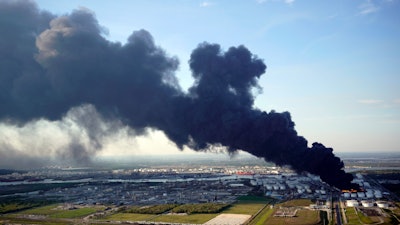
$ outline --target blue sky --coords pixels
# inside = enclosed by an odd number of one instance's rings
[[[104,26],[106,39],[123,43],[134,30],[146,29],[153,35],[155,42],[170,54],[179,57],[181,67],[177,73],[181,86],[186,89],[193,83],[187,62],[193,49],[201,42],[219,43],[225,50],[232,46],[245,45],[251,52],[264,60],[268,68],[266,73],[260,80],[260,85],[263,89],[262,93],[258,94],[255,107],[265,110],[289,111],[296,124],[296,130],[311,143],[317,141],[333,148],[338,152],[351,151],[400,151],[400,0],[348,0],[326,1],[278,0],[220,1],[159,0],[143,1],[55,0],[37,0],[38,7],[61,16],[81,7],[89,9],[95,14],[100,24]],[[141,141],[142,145],[150,145],[165,142],[161,134],[157,132],[152,136]]]

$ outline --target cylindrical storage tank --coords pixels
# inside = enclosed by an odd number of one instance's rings
[[[373,207],[374,206],[373,202],[369,201],[363,201],[361,202],[363,207]]]
[[[381,201],[377,202],[376,202],[378,207],[381,208],[388,208],[389,206],[390,205],[386,202]]]
[[[347,200],[346,203],[347,207],[354,207],[359,205],[358,201],[354,200]]]
[[[357,197],[360,198],[365,198],[365,193],[363,192],[357,192]]]
[[[294,189],[295,187],[295,185],[291,183],[287,183],[287,184],[290,189]]]
[[[375,197],[378,198],[382,198],[382,192],[378,190],[374,192]]]
[[[350,198],[350,193],[346,192],[344,194],[345,199],[346,198]]]
[[[373,198],[374,196],[375,195],[371,192],[367,192],[366,195],[367,198]]]

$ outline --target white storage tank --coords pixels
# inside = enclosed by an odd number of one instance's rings
[[[377,189],[374,193],[375,197],[378,198],[382,198],[382,192],[378,190]]]
[[[373,207],[374,205],[374,203],[370,201],[363,201],[361,202],[363,207]]]
[[[386,202],[382,201],[380,201],[376,202],[376,203],[379,208],[388,208],[389,206],[390,205]]]
[[[291,183],[287,183],[287,184],[290,189],[294,189],[296,187],[295,184]]]
[[[359,206],[359,204],[357,200],[347,200],[346,203],[347,207],[352,207]]]
[[[374,195],[372,192],[367,192],[366,195],[366,197],[371,199],[372,197],[373,199]]]

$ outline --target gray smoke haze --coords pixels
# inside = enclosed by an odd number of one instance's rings
[[[189,64],[196,83],[185,94],[179,86],[175,73],[179,63],[177,58],[169,56],[165,51],[156,45],[150,33],[145,30],[135,31],[130,35],[126,44],[114,43],[104,39],[103,30],[92,13],[84,9],[76,10],[64,16],[56,16],[40,11],[34,3],[23,1],[1,1],[0,6],[0,28],[6,35],[0,37],[0,119],[9,125],[24,127],[29,126],[34,120],[55,121],[62,126],[72,119],[75,125],[65,126],[71,130],[63,147],[53,149],[51,154],[64,159],[73,159],[79,163],[90,161],[91,156],[101,149],[104,137],[127,127],[137,134],[144,134],[148,128],[163,131],[168,138],[180,148],[187,146],[195,150],[206,150],[215,146],[225,146],[228,152],[234,152],[240,149],[278,165],[289,165],[298,172],[306,171],[320,176],[322,180],[339,188],[348,188],[353,177],[343,171],[343,162],[332,153],[332,149],[317,143],[308,148],[306,139],[297,135],[289,113],[266,112],[253,108],[254,98],[251,90],[259,88],[258,80],[265,71],[267,66],[244,46],[232,47],[224,52],[218,44],[201,43],[192,53]],[[2,143],[0,153],[6,158],[15,154],[16,149],[7,149],[7,143]]]

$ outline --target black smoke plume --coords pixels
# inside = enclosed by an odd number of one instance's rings
[[[195,83],[186,94],[181,90],[174,74],[179,64],[177,58],[168,56],[164,50],[157,46],[149,32],[142,30],[133,32],[126,44],[109,42],[104,37],[103,29],[92,14],[86,9],[77,10],[67,15],[57,16],[39,10],[35,4],[29,1],[1,1],[0,6],[0,74],[0,119],[23,126],[27,122],[40,118],[51,120],[60,120],[71,108],[89,105],[99,112],[104,120],[117,120],[138,132],[143,132],[148,128],[161,130],[180,148],[187,146],[196,150],[205,150],[215,145],[225,146],[229,152],[242,150],[275,163],[280,166],[287,165],[299,172],[304,171],[319,175],[323,181],[340,188],[348,188],[352,179],[352,175],[345,173],[343,162],[332,153],[332,149],[315,142],[309,148],[306,139],[298,135],[294,128],[294,124],[289,113],[265,112],[254,108],[252,91],[258,87],[258,80],[266,69],[266,65],[244,46],[232,47],[224,52],[218,44],[201,43],[192,53],[189,61]],[[103,136],[96,134],[103,132],[89,116],[81,116],[81,125],[87,129],[96,149],[101,147],[97,140]],[[79,146],[69,153],[85,159],[85,154],[95,154]]]

